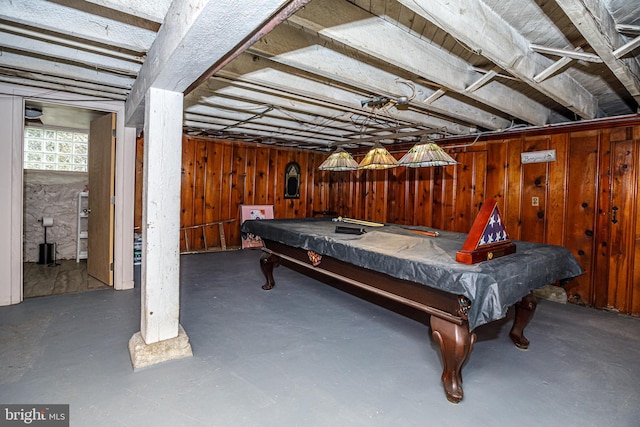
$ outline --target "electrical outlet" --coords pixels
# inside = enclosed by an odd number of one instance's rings
[[[532,206],[539,206],[539,198],[537,197],[532,197]]]

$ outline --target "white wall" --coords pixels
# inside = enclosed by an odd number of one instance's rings
[[[124,128],[124,102],[117,101],[89,100],[87,96],[81,96],[60,92],[47,92],[43,95],[40,89],[0,83],[0,123],[0,184],[0,254],[0,306],[18,303],[22,301],[23,278],[22,274],[23,254],[23,186],[22,155],[24,111],[24,100],[31,99],[105,112],[113,112],[117,113],[116,134],[116,182],[114,256],[114,289],[129,289],[134,286],[133,251],[133,223],[135,164],[135,129]]]
[[[22,126],[24,111],[22,97],[7,97],[1,96],[0,101],[0,119],[2,123],[0,127],[0,184],[0,238],[0,306],[22,302],[22,173]]]

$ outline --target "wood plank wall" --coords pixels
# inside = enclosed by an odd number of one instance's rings
[[[183,145],[182,226],[238,218],[239,204],[273,204],[276,218],[310,217],[322,211],[350,217],[409,225],[424,225],[446,230],[468,232],[483,201],[488,198],[496,198],[511,239],[561,245],[570,249],[586,273],[565,286],[571,302],[640,315],[640,202],[638,198],[640,167],[640,123],[634,125],[587,127],[487,139],[468,146],[448,150],[459,164],[446,167],[348,172],[324,172],[316,170],[327,154],[184,136]],[[302,171],[300,200],[284,200],[284,168],[289,161],[298,161]],[[556,162],[521,164],[521,152],[556,149]],[[239,221],[224,225],[228,244],[237,248],[240,244]],[[193,231],[187,236],[191,244],[200,248],[204,239],[201,232]],[[211,230],[206,236],[209,246],[218,244],[217,230]],[[136,209],[136,226],[140,223]]]
[[[275,218],[309,217],[327,209],[329,197],[329,183],[327,177],[317,176],[317,168],[327,155],[317,152],[279,148],[263,145],[236,143],[208,138],[183,136],[182,163],[181,228],[228,220],[236,221],[223,224],[226,244],[229,248],[237,248],[241,246],[239,209],[241,204],[258,205],[273,205]],[[205,243],[210,248],[219,248],[221,244],[218,225],[194,229],[181,233],[181,251],[186,251],[188,242],[190,252],[205,249]],[[285,188],[284,171],[287,164],[293,160],[301,166],[300,199],[284,199]],[[140,227],[142,220],[141,204],[142,196],[143,138],[139,138],[137,150],[135,227]]]

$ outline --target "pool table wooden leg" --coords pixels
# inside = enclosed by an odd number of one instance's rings
[[[530,343],[528,339],[523,334],[524,329],[528,324],[534,315],[537,305],[537,300],[533,293],[530,293],[519,302],[515,304],[515,317],[513,325],[509,335],[516,346],[521,349],[527,349]]]
[[[431,323],[432,335],[440,347],[443,365],[442,381],[447,399],[453,403],[457,403],[463,398],[462,377],[462,369],[469,357],[476,339],[476,333],[470,333],[467,322],[461,325],[439,318],[435,316],[431,316]]]
[[[264,252],[260,259],[260,266],[263,273],[266,279],[266,283],[262,287],[263,290],[270,290],[275,286],[275,282],[273,276],[273,270],[275,265],[275,267],[279,266],[280,261],[279,257],[271,253]]]

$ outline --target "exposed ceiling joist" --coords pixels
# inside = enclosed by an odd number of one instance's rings
[[[640,10],[636,0],[582,0],[578,1],[494,0],[271,0],[257,2],[229,0],[0,0],[0,82],[32,87],[37,94],[88,101],[91,97],[125,103],[125,124],[142,128],[144,99],[149,86],[184,93],[184,126],[194,135],[199,125],[207,135],[325,151],[338,145],[357,148],[382,138],[387,144],[414,141],[437,131],[450,136],[476,134],[540,125],[554,125],[591,116],[612,117],[638,113],[638,69],[640,57]],[[55,105],[45,110],[53,119]]]
[[[537,82],[533,79],[537,73],[550,65],[550,60],[532,51],[529,47],[530,43],[511,26],[507,24],[492,10],[481,1],[473,0],[397,0],[402,4],[446,31],[465,44],[473,51],[484,56],[507,71],[585,119],[595,118],[598,110],[596,99],[578,82],[569,75],[559,75],[554,79]]]
[[[594,0],[556,0],[558,4],[591,46],[634,98],[640,104],[640,65],[636,58],[616,58],[614,51],[619,47],[625,45],[625,41],[617,31],[615,22],[602,2]]]
[[[326,0],[321,2],[314,2],[294,16],[291,21],[326,38],[344,45],[428,80],[436,85],[478,101],[506,114],[533,124],[544,124],[548,122],[550,113],[547,108],[494,80],[473,92],[467,93],[466,88],[483,76],[461,59],[413,35],[402,28],[350,4],[339,0]],[[392,47],[402,45],[401,49]]]
[[[134,16],[161,24],[173,0],[137,0],[132,4],[131,0],[85,0],[89,3],[92,3],[103,7],[111,9]]]
[[[145,52],[153,43],[156,35],[154,31],[139,28],[133,25],[86,12],[61,4],[44,0],[31,0],[27,1],[4,1],[0,3],[0,19],[24,25],[32,26],[35,22],[38,28],[60,34],[65,34],[73,39],[80,39],[134,52]]]
[[[79,82],[89,82],[117,88],[123,88],[130,89],[136,79],[132,76],[129,77],[98,70],[91,70],[81,66],[58,62],[41,58],[27,58],[17,53],[7,51],[0,54],[0,67],[3,67],[37,73],[47,76],[52,76],[75,80]]]
[[[266,24],[282,9],[289,5],[295,5],[289,12],[295,12],[296,8],[304,6],[305,0],[264,0],[257,4],[227,0],[174,0],[159,31],[155,41],[148,54],[148,59],[143,66],[126,105],[127,115],[125,122],[129,125],[140,128],[143,121],[143,101],[148,89],[152,87],[178,92],[185,92],[208,71],[237,54],[243,42],[262,31],[270,31]]]

